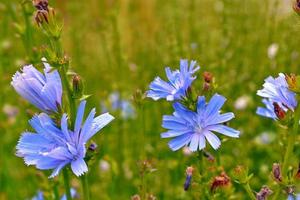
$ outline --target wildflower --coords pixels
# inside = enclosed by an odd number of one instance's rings
[[[43,192],[42,191],[38,191],[36,195],[31,199],[33,200],[44,200]]]
[[[288,194],[288,196],[287,200],[300,200],[300,194],[295,194],[297,195],[292,194]]]
[[[106,125],[114,119],[110,114],[106,113],[94,118],[95,114],[95,108],[90,112],[85,122],[82,124],[86,101],[82,101],[78,109],[74,130],[68,130],[67,114],[64,114],[61,119],[61,128],[59,129],[48,115],[44,113],[34,116],[30,122],[31,125],[36,132],[37,133],[26,132],[22,135],[17,146],[17,155],[24,158],[25,163],[28,165],[36,165],[37,168],[43,170],[53,169],[53,171],[49,178],[55,177],[60,171],[64,167],[70,163],[73,172],[76,176],[80,176],[89,170],[84,160],[86,152],[85,144],[90,138]]]
[[[265,99],[264,99],[261,101],[265,104],[266,108],[260,107],[257,108],[256,113],[259,115],[270,118],[276,120],[278,119],[277,116],[274,111],[274,106],[272,102],[272,101]]]
[[[276,43],[272,43],[268,48],[268,55],[269,59],[274,59],[277,54],[279,47],[280,46]]]
[[[45,199],[44,196],[43,192],[39,190],[36,196],[33,197],[32,200],[43,200]],[[74,198],[75,198],[75,197],[77,194],[76,190],[73,188],[71,188],[70,191],[71,197]],[[67,198],[65,194],[61,197],[61,199],[59,200],[67,200]]]
[[[255,139],[255,141],[257,144],[264,145],[269,144],[274,141],[275,137],[274,134],[267,132],[262,132],[262,133],[258,135]]]
[[[265,82],[263,85],[263,89],[257,91],[257,95],[258,95],[269,100],[270,102],[274,103],[274,102],[278,104],[282,109],[286,111],[288,109],[292,111],[294,111],[295,107],[297,106],[297,102],[295,97],[296,95],[295,93],[289,90],[289,86],[287,82],[284,74],[280,73],[278,77],[274,78],[270,76],[266,79],[265,78]]]
[[[3,109],[2,107],[2,111],[7,117],[9,122],[14,123],[17,115],[19,114],[19,109],[16,107],[12,105],[8,104],[4,104]]]
[[[256,195],[256,199],[259,200],[266,200],[268,196],[272,194],[274,192],[267,187],[269,186],[263,186],[260,191],[260,193],[259,191]]]
[[[123,99],[120,97],[120,93],[118,92],[114,92],[109,95],[110,108],[111,106],[112,111],[120,111],[120,114],[123,119],[135,118],[136,115],[134,107],[130,101]],[[104,102],[100,102],[102,109],[102,111],[108,110]]]
[[[121,102],[121,106],[120,104],[121,110],[121,116],[123,119],[134,118],[135,116],[135,110],[133,106],[129,101],[125,100],[124,100],[122,101]]]
[[[274,163],[272,169],[272,173],[274,178],[277,182],[281,182],[282,180],[281,169],[279,164],[278,163]]]
[[[248,96],[246,95],[242,95],[244,96],[239,96],[241,97],[237,98],[234,104],[234,107],[238,110],[242,110],[246,109],[251,100],[252,99]]]
[[[74,198],[77,196],[77,193],[75,189],[73,188],[71,188],[70,191],[71,197]],[[67,200],[67,197],[65,193],[61,198],[61,200]]]
[[[261,101],[265,104],[266,108],[259,107],[256,112],[259,115],[266,117],[271,118],[275,120],[284,118],[285,114],[288,110],[294,111],[294,110],[297,105],[296,94],[290,90],[284,74],[280,73],[278,77],[274,78],[270,76],[266,79],[262,90],[257,90],[257,95],[258,95],[264,98],[266,98]]]
[[[213,180],[212,185],[211,183],[211,188],[210,188],[212,192],[216,190],[218,187],[222,187],[227,186],[230,184],[230,177],[224,172],[223,172],[219,175],[221,176],[216,176]]]
[[[192,82],[197,78],[192,75],[201,67],[197,66],[195,61],[191,61],[190,65],[187,60],[181,60],[180,63],[180,70],[171,71],[170,67],[165,68],[166,74],[169,81],[169,82],[163,81],[160,77],[156,77],[154,81],[149,85],[150,89],[147,93],[147,97],[149,97],[153,99],[154,100],[158,100],[164,98],[168,101],[172,101],[181,99],[182,97],[186,96],[186,92],[191,85]]]
[[[186,179],[184,185],[184,189],[186,192],[189,188],[191,183],[192,177],[192,176],[194,169],[193,167],[187,167],[186,172]]]
[[[30,65],[24,66],[22,70],[15,73],[15,75],[13,76],[11,84],[17,92],[20,95],[38,108],[47,113],[58,112],[60,105],[61,107],[62,93],[62,86],[61,79],[57,70],[53,70],[48,63],[44,63],[44,74],[38,71],[34,66]]]
[[[173,104],[175,111],[172,116],[166,115],[163,118],[163,127],[170,130],[166,132],[161,134],[161,138],[165,138],[176,137],[169,142],[169,147],[174,151],[179,149],[186,145],[188,145],[191,151],[195,151],[204,149],[206,145],[204,140],[206,139],[214,149],[218,149],[221,143],[219,139],[212,131],[220,133],[224,135],[236,138],[239,137],[240,132],[227,126],[221,123],[227,122],[233,118],[234,118],[234,113],[229,113],[221,114],[219,113],[222,106],[226,100],[222,95],[215,94],[207,104],[206,104],[204,96],[198,97],[197,107],[197,111],[195,112],[189,110],[177,102]]]
[[[110,165],[108,161],[104,160],[100,160],[99,163],[99,167],[101,171],[106,172],[110,170]]]

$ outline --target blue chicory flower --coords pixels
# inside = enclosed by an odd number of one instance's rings
[[[287,82],[283,73],[280,73],[278,77],[274,78],[270,76],[269,77],[265,79],[265,83],[263,85],[263,89],[257,91],[257,95],[258,95],[266,99],[262,101],[266,105],[266,109],[259,107],[257,110],[257,114],[274,119],[277,119],[275,112],[274,113],[274,108],[273,104],[275,103],[285,112],[289,110],[294,111],[297,105],[296,94],[290,90]]]
[[[274,106],[272,101],[267,99],[263,99],[262,102],[264,105],[265,103],[265,108],[263,107],[258,107],[256,111],[257,114],[264,117],[270,118],[274,120],[277,120],[278,118],[274,110]],[[285,111],[287,111],[287,110],[284,106]]]
[[[43,200],[45,199],[44,196],[43,192],[39,190],[37,194],[31,199],[34,200]],[[77,194],[76,190],[73,188],[70,189],[71,197],[74,198],[75,198],[75,197]],[[59,200],[67,200],[67,198],[65,194],[61,197],[61,199]]]
[[[44,200],[43,192],[39,190],[37,193],[31,200]]]
[[[53,70],[48,63],[44,62],[44,75],[40,72],[32,65],[28,65],[23,67],[21,71],[16,72],[12,79],[11,84],[17,92],[20,95],[41,110],[47,113],[57,112],[60,105],[61,107],[62,95],[62,86],[61,79],[57,70]]]
[[[153,99],[154,100],[158,100],[164,98],[168,101],[172,101],[181,99],[182,97],[186,96],[186,92],[191,85],[192,82],[197,78],[192,75],[196,72],[196,71],[200,69],[200,67],[196,65],[196,61],[191,61],[189,65],[188,60],[180,60],[180,70],[178,70],[172,71],[169,67],[165,68],[166,74],[169,81],[169,82],[163,81],[160,77],[156,77],[152,83],[149,85],[150,89],[147,93],[147,97],[149,97]]]
[[[110,108],[112,112],[119,111],[120,111],[120,116],[124,119],[135,118],[136,115],[134,106],[133,106],[131,102],[125,99],[122,99],[119,92],[115,91],[109,95],[109,100],[110,106],[107,106],[105,102],[101,101],[100,104],[100,105],[102,112],[107,112]]]
[[[292,195],[294,194],[289,194],[287,200],[300,200],[300,194]]]
[[[86,153],[86,149],[85,145],[87,141],[101,129],[115,118],[108,113],[106,113],[94,118],[95,114],[95,108],[90,112],[85,122],[82,124],[86,101],[82,101],[78,109],[74,129],[69,131],[68,126],[68,119],[66,114],[63,115],[61,119],[61,128],[58,128],[50,117],[45,112],[35,116],[29,121],[36,133],[28,132],[23,133],[17,146],[17,155],[24,158],[25,163],[28,165],[35,165],[38,169],[45,170],[54,169],[50,177],[51,178],[57,175],[64,166],[70,164],[73,172],[76,176],[80,176],[89,170],[88,169],[84,159]]]
[[[169,142],[169,147],[174,151],[179,149],[188,144],[190,151],[195,151],[204,149],[206,145],[206,140],[214,149],[218,149],[221,143],[220,139],[212,132],[217,132],[227,136],[237,138],[240,132],[227,126],[222,124],[234,118],[234,113],[228,113],[220,114],[220,110],[226,100],[222,95],[215,94],[207,104],[206,104],[204,96],[198,97],[197,108],[196,112],[189,110],[179,103],[177,102],[173,104],[174,109],[175,111],[172,116],[166,114],[163,118],[163,128],[170,129],[166,132],[161,134],[161,138],[167,138],[176,137]]]

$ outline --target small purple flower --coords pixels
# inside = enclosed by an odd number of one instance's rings
[[[164,115],[162,127],[170,130],[161,134],[161,138],[167,138],[176,137],[169,142],[169,147],[174,151],[179,149],[186,145],[189,146],[190,151],[195,151],[204,149],[206,145],[206,139],[214,149],[218,149],[221,143],[220,139],[212,132],[217,132],[227,136],[237,138],[240,132],[225,125],[222,124],[234,118],[234,113],[228,113],[220,114],[220,110],[226,100],[222,95],[215,94],[207,104],[206,104],[204,96],[198,97],[197,108],[196,112],[189,110],[176,101],[173,105],[175,111],[172,116]]]
[[[17,92],[20,95],[41,110],[47,113],[56,112],[58,111],[58,107],[61,106],[62,94],[62,86],[61,79],[57,70],[53,70],[48,63],[44,62],[44,74],[38,71],[34,66],[30,65],[24,66],[22,70],[15,73],[15,75],[13,76],[11,84]]]
[[[147,97],[149,97],[153,99],[154,100],[158,100],[164,98],[168,101],[172,101],[181,99],[182,97],[186,96],[186,92],[187,90],[190,86],[192,82],[197,78],[192,75],[196,72],[196,71],[200,69],[200,67],[196,65],[196,61],[191,61],[190,65],[187,60],[180,60],[180,70],[171,71],[170,67],[165,68],[166,74],[169,81],[169,82],[163,81],[160,77],[156,77],[152,83],[149,85],[150,89],[147,93]]]
[[[95,114],[95,108],[90,112],[85,122],[82,125],[86,101],[82,101],[78,109],[74,129],[69,131],[68,126],[68,119],[66,114],[63,115],[61,119],[61,126],[59,129],[51,118],[47,114],[42,113],[33,117],[30,123],[36,133],[28,132],[23,133],[16,148],[17,148],[17,155],[24,158],[25,163],[28,165],[35,165],[38,169],[45,170],[54,169],[50,177],[50,178],[55,177],[60,171],[64,167],[70,163],[73,172],[76,176],[80,176],[89,170],[84,160],[86,152],[86,148],[85,145],[87,141],[101,129],[114,119],[110,114],[106,113],[94,118]]]
[[[265,78],[265,82],[263,85],[263,89],[257,91],[257,95],[258,95],[264,98],[263,103],[265,104],[266,108],[261,108],[260,106],[257,110],[257,114],[274,119],[277,119],[277,115],[274,111],[274,103],[280,107],[280,109],[287,113],[288,110],[294,111],[294,110],[297,105],[296,94],[293,92],[289,90],[289,87],[284,74],[280,73],[278,77],[274,78],[270,76],[266,79]]]

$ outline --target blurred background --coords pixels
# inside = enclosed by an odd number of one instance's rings
[[[197,189],[197,176],[190,192],[184,192],[183,187],[186,166],[197,166],[197,156],[185,150],[173,152],[167,146],[168,139],[160,139],[162,115],[172,113],[172,105],[163,101],[156,102],[142,97],[155,75],[165,78],[164,69],[167,65],[174,69],[179,67],[179,59],[184,58],[197,61],[201,68],[197,73],[198,78],[194,83],[194,87],[201,87],[202,73],[207,70],[214,74],[218,87],[217,92],[228,98],[223,111],[233,111],[237,117],[229,124],[242,132],[239,139],[228,139],[224,137],[221,147],[217,152],[209,148],[207,150],[214,156],[220,156],[222,168],[231,178],[231,186],[216,196],[212,195],[211,199],[222,199],[223,192],[229,195],[228,199],[247,199],[243,188],[235,182],[232,174],[236,165],[246,165],[254,176],[250,185],[258,192],[262,185],[274,186],[270,174],[273,162],[279,162],[282,157],[285,141],[279,139],[284,132],[270,120],[255,115],[256,106],[261,106],[261,99],[256,96],[256,90],[260,89],[265,78],[270,75],[277,76],[278,72],[299,73],[300,34],[300,19],[292,8],[292,0],[164,0],[90,0],[84,1],[49,0],[50,5],[64,21],[62,40],[65,52],[71,59],[71,66],[84,80],[85,92],[91,95],[88,107],[96,107],[99,114],[109,110],[117,119],[94,137],[93,141],[98,144],[98,153],[90,167],[89,179],[92,199],[130,199],[133,195],[142,193],[149,199],[200,199],[201,191]],[[0,136],[0,200],[30,199],[41,189],[46,195],[51,192],[51,184],[61,184],[60,178],[49,184],[46,174],[25,165],[22,159],[15,156],[15,147],[21,133],[29,128],[28,121],[36,109],[18,95],[10,85],[12,75],[25,64],[33,63],[40,67],[40,49],[45,48],[46,42],[33,19],[35,10],[31,2],[23,4],[17,0],[0,0],[0,7]],[[205,170],[210,171],[212,177],[219,175],[218,170],[214,169],[215,163],[205,162]],[[72,186],[81,192],[78,180],[73,177]],[[299,139],[296,143],[296,157],[300,157]],[[211,180],[207,180],[206,187],[210,186]]]

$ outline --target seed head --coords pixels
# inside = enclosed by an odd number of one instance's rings
[[[212,184],[211,185],[211,192],[214,192],[217,188],[222,187],[228,186],[230,183],[230,177],[224,172],[223,172],[218,176],[216,176],[213,180]]]

